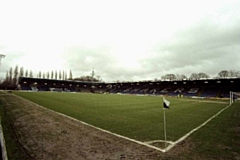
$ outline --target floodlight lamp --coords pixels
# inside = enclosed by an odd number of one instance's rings
[[[3,58],[7,55],[1,54],[0,53],[0,57]]]

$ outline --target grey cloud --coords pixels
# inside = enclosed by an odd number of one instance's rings
[[[158,67],[168,71],[180,71],[184,74],[191,74],[189,73],[184,73],[185,70],[189,72],[187,68],[192,68],[192,73],[197,72],[205,72],[208,74],[216,74],[213,72],[218,72],[224,69],[229,69],[233,68],[237,69],[240,67],[238,62],[240,58],[240,54],[238,52],[240,48],[240,32],[239,28],[240,24],[240,19],[236,19],[229,24],[225,25],[211,24],[211,19],[204,19],[204,20],[190,28],[187,28],[180,32],[174,37],[169,41],[160,44],[154,48],[154,51],[158,53],[151,61]],[[164,62],[161,54],[168,54],[164,58]]]
[[[101,74],[98,72],[105,73],[103,72],[108,72],[112,70],[114,70],[115,67],[111,65],[113,64],[117,61],[116,57],[112,54],[111,53],[111,48],[107,47],[103,47],[89,48],[81,46],[69,46],[69,47],[65,49],[65,54],[64,56],[66,60],[66,66],[74,71],[80,75],[75,75],[78,76],[82,76],[87,73],[91,73],[92,68],[94,68],[96,72],[96,74]]]
[[[147,77],[149,73],[149,69],[148,64],[141,64],[140,68],[127,68],[124,66],[122,66],[121,60],[117,58],[110,47],[104,47],[88,48],[80,46],[71,46],[67,48],[66,48],[64,57],[65,55],[66,62],[68,67],[74,71],[76,77],[77,76],[88,75],[91,73],[91,69],[94,68],[96,75],[98,75],[102,77],[104,81],[125,80],[132,80],[145,79],[141,77]]]
[[[94,66],[96,74],[100,75],[104,80],[138,80],[159,78],[163,75],[169,73],[180,74],[184,74],[188,76],[192,73],[204,72],[213,76],[222,70],[229,69],[233,69],[237,70],[240,66],[238,62],[240,58],[239,49],[240,51],[240,32],[239,28],[240,24],[240,19],[232,20],[226,25],[221,25],[217,23],[212,23],[212,18],[207,18],[196,24],[182,30],[169,40],[164,42],[160,43],[148,52],[154,52],[154,54],[139,61],[140,67],[138,68],[126,68],[120,65],[119,60],[114,56],[110,47],[105,47],[89,48],[78,46],[66,48],[66,56],[67,62],[71,62],[67,65],[72,69],[81,71],[85,73],[89,73]]]

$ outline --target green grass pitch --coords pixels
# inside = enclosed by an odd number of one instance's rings
[[[163,104],[162,97],[152,96],[141,96],[119,95],[100,94],[80,93],[67,93],[45,92],[14,92],[14,94],[21,96],[49,109],[59,112],[95,126],[109,131],[118,134],[143,142],[157,140],[164,140],[163,113]],[[174,98],[166,97],[167,100],[171,102],[170,109],[166,109],[167,135],[167,140],[171,141],[175,141],[177,140],[193,129],[197,127],[219,111],[228,105],[228,101],[216,101],[207,102],[199,99],[181,98]],[[215,103],[220,102],[222,103]]]

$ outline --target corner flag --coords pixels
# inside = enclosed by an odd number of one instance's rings
[[[163,104],[164,108],[168,108],[169,110],[170,103],[171,102],[167,101],[163,96]]]
[[[163,97],[163,108],[164,122],[164,129],[165,143],[165,149],[167,147],[166,142],[167,144],[167,138],[166,125],[166,119],[165,112],[165,108],[169,109],[170,103],[170,102]]]

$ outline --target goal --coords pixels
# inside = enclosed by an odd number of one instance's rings
[[[233,102],[234,103],[240,100],[240,93],[238,92],[234,92],[230,91],[230,106]]]

